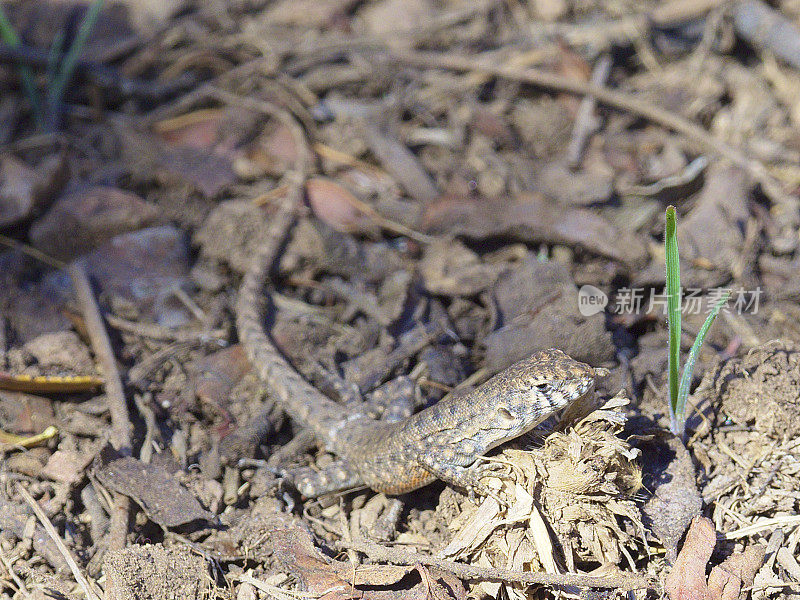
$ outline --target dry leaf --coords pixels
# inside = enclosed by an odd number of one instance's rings
[[[665,588],[671,600],[714,600],[706,584],[705,568],[716,544],[716,531],[710,519],[698,515],[692,521],[686,536],[685,541],[672,570],[666,579]]]
[[[370,224],[370,219],[358,206],[360,202],[351,192],[336,182],[326,178],[316,177],[309,180],[306,184],[306,190],[308,201],[315,216],[335,230],[346,233],[354,233],[362,231]]]

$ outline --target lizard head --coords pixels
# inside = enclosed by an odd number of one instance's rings
[[[529,393],[545,401],[553,411],[562,408],[589,392],[593,387],[596,377],[606,375],[608,370],[600,368],[596,369],[584,363],[577,361],[558,349],[549,349],[534,353],[532,356],[513,365],[509,370],[513,369],[514,386],[522,395]]]
[[[528,358],[516,363],[487,382],[487,391],[494,399],[494,421],[498,430],[498,438],[491,443],[492,447],[528,431],[559,410],[567,406],[593,389],[596,377],[608,375],[606,369],[592,367],[573,359],[560,350],[550,349],[537,352]]]

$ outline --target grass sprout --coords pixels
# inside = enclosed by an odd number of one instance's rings
[[[676,215],[674,206],[669,206],[666,212],[665,245],[667,303],[668,311],[668,381],[671,428],[672,433],[683,438],[685,434],[686,403],[697,357],[707,334],[722,307],[726,304],[730,295],[730,290],[721,295],[700,329],[689,352],[682,374],[679,379],[680,363],[681,314],[681,291]]]
[[[94,0],[88,8],[81,22],[74,39],[64,53],[64,35],[61,31],[53,41],[46,71],[45,101],[43,105],[40,93],[35,84],[33,72],[29,66],[20,64],[18,69],[22,86],[30,104],[34,122],[39,130],[56,129],[60,109],[66,87],[71,79],[78,64],[78,60],[97,21],[105,0]],[[23,44],[0,4],[0,39],[11,48],[20,49]],[[63,58],[59,59],[63,51]]]

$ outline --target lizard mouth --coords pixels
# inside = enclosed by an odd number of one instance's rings
[[[594,377],[587,377],[583,378],[578,387],[575,394],[575,399],[582,397],[587,394],[593,390],[595,381]]]

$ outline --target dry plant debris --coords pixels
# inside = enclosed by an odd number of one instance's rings
[[[540,448],[532,450],[508,449],[490,460],[506,473],[499,478],[489,477],[499,489],[505,505],[492,498],[486,498],[478,505],[463,501],[456,515],[444,516],[453,537],[439,555],[487,566],[554,573],[575,569],[576,564],[621,565],[624,556],[630,567],[633,555],[648,545],[634,495],[640,490],[641,478],[636,462],[638,451],[620,438],[626,419],[623,409],[628,399],[616,397],[564,431],[550,434]],[[526,598],[526,587],[517,585],[505,588],[510,597]],[[499,584],[484,582],[479,588],[493,596],[498,593]]]
[[[589,0],[365,0],[114,1],[101,9],[62,100],[47,108],[56,130],[37,131],[27,85],[48,97],[50,77],[81,30],[88,0],[31,0],[2,4],[19,44],[5,31],[0,44],[0,527],[0,600],[50,596],[72,597],[357,598],[613,597],[769,600],[800,595],[800,440],[800,283],[800,55],[797,44],[800,8],[795,0],[634,0],[612,3]],[[273,267],[266,329],[302,376],[334,401],[360,403],[376,418],[402,418],[447,396],[460,394],[536,350],[555,347],[611,374],[599,384],[600,409],[574,411],[531,449],[508,447],[486,459],[501,477],[487,480],[500,497],[477,504],[440,483],[395,499],[361,489],[337,496],[304,501],[283,476],[297,467],[328,468],[334,458],[306,431],[299,431],[259,382],[239,345],[234,324],[237,289],[265,229],[287,226],[289,213],[297,219]],[[686,443],[665,434],[665,319],[661,307],[663,210],[670,203],[679,207],[686,349],[703,321],[702,303],[719,287],[745,292],[753,302],[721,313],[700,356]],[[592,295],[596,312],[581,311],[581,299]],[[611,396],[624,387],[631,402]]]

